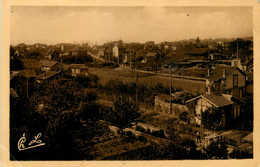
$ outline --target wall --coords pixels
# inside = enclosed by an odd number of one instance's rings
[[[195,116],[195,123],[200,125],[201,123],[201,109],[203,113],[207,108],[212,107],[214,106],[205,100],[206,99],[201,98],[197,100],[195,109],[197,116],[196,118]]]
[[[158,98],[155,98],[155,110],[159,112],[162,112],[170,114],[170,102],[166,102],[165,100],[162,100]],[[175,103],[172,103],[172,115],[177,116],[183,112],[186,111],[188,112],[188,109],[186,105],[179,104]]]
[[[245,77],[245,75],[244,75],[236,69],[237,70],[235,70],[227,77],[226,82],[226,88],[229,89],[229,88],[233,88],[233,76],[234,74],[238,74],[238,87],[245,87],[245,80],[246,82]]]
[[[119,57],[119,53],[118,48],[119,47],[115,46],[113,48],[113,56],[117,57],[118,58]]]

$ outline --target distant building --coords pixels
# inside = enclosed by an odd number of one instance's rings
[[[44,60],[40,60],[41,67],[42,71],[55,71],[57,72],[62,70],[63,68],[62,64],[58,63],[60,62],[52,61]]]
[[[118,60],[118,64],[123,63],[123,56],[125,52],[125,47],[117,45],[116,43],[115,45],[112,49],[113,56],[117,58]]]
[[[89,74],[88,67],[83,64],[72,64],[68,66],[68,68],[70,71],[72,76],[87,76]]]
[[[208,61],[210,59],[209,54],[211,49],[207,48],[194,48],[192,49],[186,53],[186,59],[189,60],[199,60]]]

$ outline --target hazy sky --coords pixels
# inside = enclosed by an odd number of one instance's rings
[[[17,6],[11,8],[11,44],[17,44],[23,42],[27,44],[37,43],[39,42],[49,44],[63,42],[72,42],[91,41],[95,43],[101,44],[107,41],[122,39],[125,42],[143,42],[151,40],[156,42],[167,41],[172,41],[199,37],[201,38],[232,38],[249,36],[253,36],[252,7],[21,7]]]

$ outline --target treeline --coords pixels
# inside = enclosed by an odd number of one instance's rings
[[[91,56],[92,55],[90,55],[86,52],[78,52],[78,54],[76,55],[72,55],[70,54],[66,56],[59,57],[55,60],[57,61],[69,64],[84,64],[88,62],[93,62],[93,60]]]

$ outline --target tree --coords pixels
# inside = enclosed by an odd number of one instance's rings
[[[197,36],[196,43],[197,44],[201,43],[200,42],[199,36],[198,38]]]
[[[138,107],[133,100],[130,100],[129,96],[125,95],[117,95],[113,97],[112,96],[113,106],[108,115],[108,118],[110,122],[114,125],[119,127],[121,131],[122,132],[124,128],[131,126],[131,123],[135,122],[139,118],[141,114],[138,110]]]
[[[37,107],[38,108],[36,112],[43,115],[46,119],[46,123],[41,126],[45,128],[41,133],[45,135],[43,140],[46,142],[46,152],[42,153],[42,157],[46,159],[66,160],[73,159],[82,159],[87,156],[88,153],[81,151],[81,148],[88,147],[90,142],[94,136],[98,134],[101,128],[96,123],[100,115],[99,108],[95,101],[98,98],[95,92],[88,89],[84,89],[76,82],[72,81],[62,84],[58,81],[53,81],[39,86],[38,90],[31,99],[32,103],[33,103],[37,106],[43,104],[42,107]],[[85,126],[83,126],[81,122],[81,118],[86,121]],[[84,141],[84,145],[79,144],[78,140]]]

